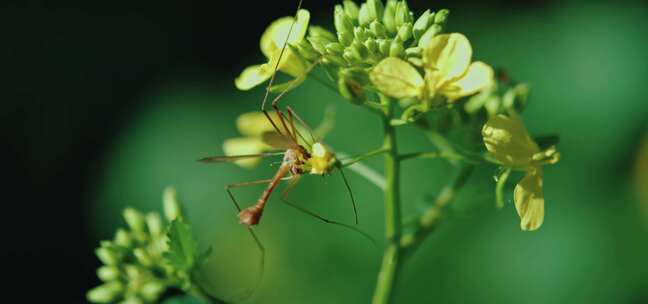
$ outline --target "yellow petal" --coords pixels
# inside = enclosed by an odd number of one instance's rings
[[[509,167],[526,169],[533,165],[533,155],[539,152],[539,148],[529,135],[520,118],[516,113],[510,116],[498,115],[490,118],[482,128],[482,135],[484,143],[488,151],[499,161],[504,165]]]
[[[539,168],[536,170],[529,171],[517,185],[514,190],[514,200],[517,212],[520,218],[520,226],[523,231],[532,231],[536,230],[542,225],[544,218],[544,207],[543,182],[542,173]]]
[[[270,78],[272,74],[272,69],[266,64],[261,65],[256,65],[247,67],[235,80],[235,86],[240,90],[248,90],[264,82]]]
[[[249,112],[240,115],[236,120],[236,124],[237,128],[241,134],[246,136],[253,137],[261,137],[264,133],[269,132],[273,132],[275,131],[274,127],[263,112]],[[277,115],[273,112],[268,112],[270,117],[279,128],[283,128]]]
[[[456,81],[449,83],[440,90],[440,93],[446,96],[451,102],[459,98],[471,95],[489,87],[494,84],[494,70],[488,65],[480,61],[471,63],[466,74]]]
[[[467,38],[462,34],[456,33],[439,35],[432,38],[424,50],[423,59],[425,69],[440,75],[440,79],[439,85],[459,78],[465,74],[469,66],[472,55],[472,48]]]
[[[263,34],[260,41],[260,47],[264,55],[269,59],[275,51],[282,48],[285,43],[293,43],[300,42],[303,38],[307,30],[310,17],[310,13],[304,9],[300,9],[297,14],[297,20],[294,25],[291,32],[290,37],[287,37],[294,19],[293,17],[283,17],[276,20],[269,25]]]
[[[416,69],[409,63],[400,59],[392,57],[389,57],[384,59],[374,67],[370,74],[370,78],[375,87],[384,94],[397,99],[415,97],[419,95],[424,86],[424,80]]]
[[[271,56],[271,58],[268,64],[273,70],[276,68],[279,70],[296,78],[303,77],[308,67],[307,63],[298,55],[289,48],[286,48],[282,55],[281,49],[277,49]],[[281,61],[278,67],[276,64],[278,60],[281,55]]]
[[[324,174],[328,172],[333,161],[333,156],[323,144],[319,143],[315,143],[312,147],[311,157],[309,160],[311,167],[311,174],[320,174],[318,175]]]
[[[225,155],[230,156],[245,155],[258,154],[263,152],[267,150],[268,146],[264,144],[260,138],[250,137],[242,137],[240,138],[233,138],[225,140],[223,144],[223,148]],[[249,158],[237,160],[233,162],[243,167],[249,168],[253,167],[258,164],[261,158],[256,157],[254,158]]]

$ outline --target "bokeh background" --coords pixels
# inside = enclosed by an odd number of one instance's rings
[[[119,213],[125,205],[152,212],[161,208],[161,190],[169,184],[177,187],[202,245],[214,247],[210,273],[214,293],[226,298],[253,284],[258,254],[246,231],[236,223],[235,212],[222,188],[227,184],[270,177],[274,168],[267,162],[252,171],[229,165],[205,165],[194,162],[198,157],[221,153],[222,141],[238,135],[233,123],[238,114],[258,109],[263,90],[236,92],[232,81],[244,66],[264,60],[257,47],[261,31],[276,17],[293,14],[295,1],[115,1],[108,2],[66,1],[8,1],[0,5],[2,76],[0,123],[3,142],[3,175],[10,181],[3,186],[2,247],[3,272],[14,293],[27,302],[85,303],[85,290],[100,283],[93,272],[99,264],[92,252],[99,240],[111,237],[115,228],[124,225]],[[560,133],[562,162],[545,170],[546,221],[537,233],[521,233],[512,203],[498,211],[494,206],[492,166],[478,170],[446,216],[446,221],[406,266],[397,291],[398,303],[648,303],[648,198],[641,199],[639,193],[646,193],[648,169],[638,169],[642,141],[648,143],[648,66],[644,58],[648,51],[648,4],[644,1],[607,2],[587,1],[409,1],[414,10],[450,8],[448,31],[464,32],[472,41],[476,57],[503,69],[532,86],[531,102],[523,115],[532,134]],[[366,303],[370,300],[384,242],[373,245],[352,233],[303,215],[273,200],[258,231],[267,249],[266,276],[252,303]],[[311,122],[319,122],[326,105],[336,105],[338,116],[334,131],[326,138],[327,143],[350,155],[379,146],[381,133],[379,122],[373,115],[340,99],[314,82],[308,82],[283,99]],[[333,219],[350,222],[352,214],[343,184],[336,175],[326,179],[305,178],[293,194],[293,200]],[[407,215],[416,212],[424,195],[433,195],[451,178],[455,169],[439,160],[409,162],[404,166],[403,193]],[[383,233],[381,192],[361,177],[348,173],[360,210],[361,227],[380,240]],[[332,27],[332,4],[305,0],[305,5],[313,14],[313,23]],[[400,131],[403,150],[422,150],[431,146],[410,127]],[[238,189],[240,200],[252,203],[262,188]],[[381,160],[377,159],[366,163],[380,170]]]

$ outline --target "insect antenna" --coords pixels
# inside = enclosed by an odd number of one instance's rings
[[[351,188],[349,183],[345,175],[342,167],[340,163],[336,161],[336,166],[339,171],[341,176],[343,180],[348,193],[350,197],[353,208],[355,218],[355,222],[356,226],[359,222],[358,217],[357,207],[354,195]]]

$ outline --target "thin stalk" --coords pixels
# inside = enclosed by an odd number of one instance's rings
[[[384,146],[377,149],[358,155],[354,156],[351,158],[342,162],[341,166],[346,167],[352,165],[356,163],[372,157],[389,151],[390,150],[385,147]]]
[[[384,134],[383,148],[387,150],[385,157],[385,169],[386,187],[384,192],[385,202],[385,225],[387,245],[384,252],[381,268],[378,276],[377,283],[372,304],[384,304],[393,302],[394,294],[394,290],[400,270],[401,260],[400,248],[401,228],[400,189],[399,180],[400,162],[398,153],[395,128],[389,124],[393,116],[393,104],[386,96],[380,95],[380,99],[386,110],[383,118]]]

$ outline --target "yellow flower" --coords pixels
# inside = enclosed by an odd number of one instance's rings
[[[275,133],[275,129],[262,112],[249,112],[241,115],[237,118],[236,123],[237,128],[244,137],[233,138],[225,140],[223,144],[224,155],[231,156],[257,154],[272,150],[272,146],[266,143],[264,139],[269,134]],[[235,163],[243,167],[249,168],[253,167],[259,163],[260,158],[249,158],[245,159],[236,160]],[[274,121],[278,121],[275,113],[269,113]]]
[[[285,48],[282,57],[281,54],[284,43],[289,44],[299,43],[303,40],[307,30],[310,17],[310,13],[306,10],[302,9],[297,12],[297,18],[293,26],[294,17],[283,17],[276,20],[266,29],[261,38],[260,43],[260,47],[262,52],[269,61],[266,63],[247,67],[243,71],[235,80],[236,87],[241,90],[248,90],[262,83],[271,78],[278,60],[281,57],[278,67],[279,70],[296,78],[296,81],[303,81],[303,75],[307,69],[306,63],[288,47]],[[289,38],[288,36],[291,26],[293,27]]]
[[[482,135],[484,143],[488,151],[504,166],[525,171],[525,175],[514,189],[514,201],[516,209],[521,221],[520,226],[522,230],[529,231],[537,230],[542,225],[544,218],[543,176],[542,165],[556,163],[559,159],[559,154],[553,146],[546,150],[542,151],[529,135],[519,116],[513,113],[509,116],[500,115],[490,118],[482,128]]]
[[[494,85],[494,72],[490,66],[482,62],[471,62],[472,48],[468,40],[464,35],[458,33],[444,34],[436,36],[429,41],[423,51],[423,68],[425,73],[424,78],[413,65],[401,59],[393,57],[386,58],[376,65],[370,74],[370,79],[380,92],[391,97],[402,99],[407,98],[418,98],[422,100],[428,100],[437,95],[445,96],[450,102],[473,94]]]

